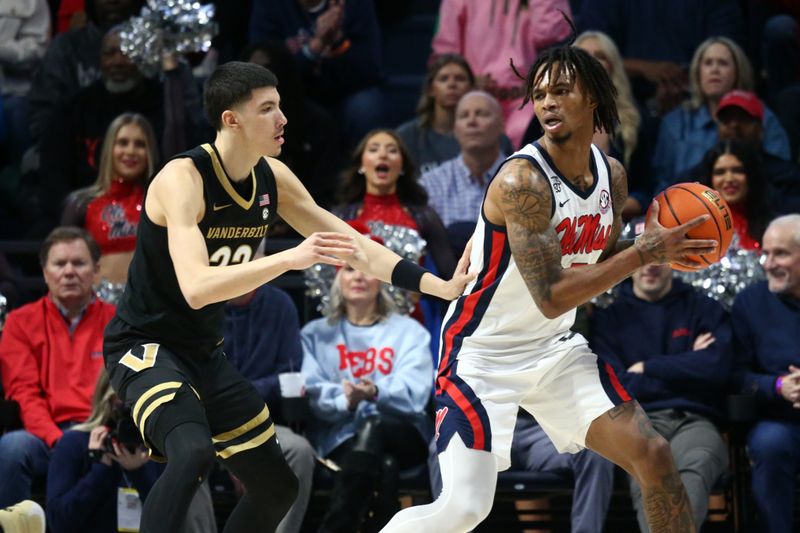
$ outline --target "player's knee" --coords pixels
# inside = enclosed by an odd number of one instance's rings
[[[634,462],[633,469],[640,483],[644,485],[648,485],[652,483],[661,483],[665,476],[673,472],[675,468],[671,450],[668,442],[664,438],[659,436],[645,440],[640,447],[641,451]]]
[[[491,509],[491,505],[486,506],[482,505],[477,507],[461,508],[458,521],[460,526],[457,530],[461,531],[470,531],[477,527],[488,516]]]
[[[176,456],[170,456],[168,461],[179,467],[189,479],[196,479],[201,482],[206,479],[215,462],[216,454],[214,449],[211,443],[201,442],[187,442],[182,446],[183,452]]]
[[[473,529],[485,519],[490,513],[493,503],[493,497],[488,497],[484,494],[472,490],[473,494],[451,498],[447,507],[446,512],[447,516],[452,518],[454,525],[454,531],[469,531]]]

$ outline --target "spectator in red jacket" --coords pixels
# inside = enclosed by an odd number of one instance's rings
[[[51,450],[66,428],[87,418],[91,411],[91,400],[98,374],[103,365],[102,348],[104,328],[115,312],[114,306],[95,299],[92,286],[99,269],[100,250],[86,230],[74,227],[58,227],[43,242],[40,259],[49,294],[36,301],[9,313],[0,342],[0,375],[6,398],[19,402],[24,429],[5,433],[0,440],[0,508],[30,498],[32,479],[46,474]]]

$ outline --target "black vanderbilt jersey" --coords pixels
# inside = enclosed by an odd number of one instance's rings
[[[132,328],[132,332],[165,344],[204,350],[220,343],[222,338],[224,302],[211,304],[197,310],[191,309],[180,290],[168,247],[167,228],[155,224],[142,210],[134,256],[130,266],[127,284],[117,310],[118,316]],[[210,144],[205,144],[171,158],[191,158],[203,180],[205,212],[198,225],[204,237],[211,266],[225,266],[249,261],[277,215],[277,190],[274,175],[264,158],[252,169],[249,178],[240,183],[235,183],[227,176],[215,147]]]

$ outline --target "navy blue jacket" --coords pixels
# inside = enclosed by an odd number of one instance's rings
[[[646,411],[664,409],[680,409],[717,419],[720,415],[718,408],[728,381],[731,365],[731,331],[729,318],[719,303],[695,291],[688,285],[674,277],[671,291],[658,302],[647,302],[634,295],[631,280],[623,282],[617,300],[606,309],[598,309],[593,313],[591,344],[596,353],[614,366],[623,385],[641,404]],[[708,348],[694,351],[693,346],[696,337],[710,331],[716,339]],[[644,373],[630,373],[625,370],[639,361],[644,361]]]
[[[257,289],[250,303],[242,306],[230,303],[225,306],[224,338],[226,356],[242,375],[250,381],[268,405],[274,422],[280,423],[281,418],[280,405],[280,390],[278,374],[285,372],[299,372],[302,366],[303,356],[297,310],[292,300],[284,291],[268,285],[264,285]]]
[[[57,533],[112,533],[117,531],[117,487],[131,487],[137,490],[142,503],[162,470],[162,466],[150,461],[137,470],[124,472],[118,464],[114,463],[110,466],[88,459],[89,432],[71,430],[65,432],[54,448],[48,467],[46,498],[46,514],[48,530]]]
[[[775,384],[778,377],[789,372],[789,364],[800,366],[800,341],[797,336],[800,331],[800,301],[789,297],[780,298],[768,290],[767,282],[763,281],[744,289],[736,298],[731,312],[734,334],[735,361],[733,375],[735,385],[739,391],[753,393],[765,409],[763,414],[770,418],[785,419],[800,421],[800,410],[794,408],[775,391]]]
[[[255,42],[270,40],[285,42],[294,55],[304,79],[306,91],[320,101],[330,103],[361,89],[380,84],[381,45],[380,32],[373,0],[346,0],[342,33],[351,44],[346,52],[334,57],[317,60],[310,58],[303,52],[302,47],[314,34],[315,20],[325,9],[312,13],[307,12],[297,0],[253,0],[250,22],[250,41]]]

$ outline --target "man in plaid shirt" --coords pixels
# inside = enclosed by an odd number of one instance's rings
[[[471,233],[477,219],[486,188],[489,182],[505,159],[506,155],[501,150],[501,138],[503,134],[503,121],[500,106],[496,99],[485,91],[470,91],[462,97],[458,104],[455,117],[454,133],[462,152],[456,157],[422,175],[421,183],[428,193],[430,206],[437,212],[446,228],[460,222],[470,222],[467,234]]]

